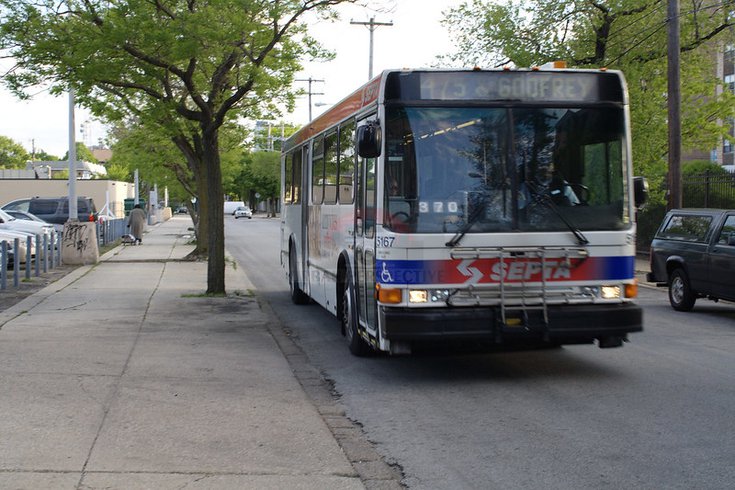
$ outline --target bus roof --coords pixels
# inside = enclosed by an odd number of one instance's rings
[[[390,71],[385,71],[380,74],[315,119],[311,121],[288,139],[283,146],[283,151],[286,151],[316,135],[328,128],[333,126],[364,108],[377,101],[383,80]]]
[[[472,101],[556,103],[582,103],[609,102],[627,104],[627,91],[622,73],[615,70],[536,68],[532,69],[464,70],[448,69],[386,70],[309,123],[289,138],[283,145],[283,152],[288,150],[370,106],[376,103],[382,94],[384,98],[402,101],[422,101],[451,102]]]

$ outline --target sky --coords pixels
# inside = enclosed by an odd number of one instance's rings
[[[434,66],[437,56],[452,51],[453,45],[449,35],[441,25],[442,12],[461,4],[464,0],[372,0],[370,5],[383,7],[378,11],[352,5],[339,6],[341,20],[334,22],[310,21],[310,33],[326,48],[336,53],[335,60],[325,63],[307,63],[297,78],[325,80],[312,83],[312,93],[323,93],[312,97],[312,117],[317,116],[367,82],[369,63],[369,30],[366,26],[349,24],[351,20],[358,22],[368,22],[372,16],[376,22],[392,23],[392,26],[378,26],[374,31],[373,77],[386,68],[417,68]],[[69,145],[69,103],[67,95],[55,97],[42,90],[30,101],[18,101],[5,88],[0,88],[0,135],[8,137],[20,144],[30,153],[34,148],[61,157],[66,153]],[[75,111],[75,139],[90,146],[99,144],[106,136],[105,125],[94,119],[87,110],[78,107]],[[298,99],[295,111],[282,119],[301,126],[309,120],[308,97]],[[296,82],[296,86],[307,90],[308,82]],[[7,64],[0,64],[0,70],[7,68]]]

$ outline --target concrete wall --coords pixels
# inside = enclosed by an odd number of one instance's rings
[[[109,201],[110,211],[117,217],[124,218],[124,199],[134,197],[134,184],[125,182],[105,180],[76,180],[76,195],[92,198],[98,211],[101,211],[106,202],[106,194],[109,193]],[[0,179],[0,206],[12,200],[31,197],[59,197],[68,195],[68,180],[62,179]]]

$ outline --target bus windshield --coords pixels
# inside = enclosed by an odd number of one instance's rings
[[[595,107],[409,107],[395,104],[386,108],[386,142],[384,210],[384,226],[396,232],[411,233],[481,233],[507,231],[566,231],[570,224],[581,230],[620,230],[631,226],[627,203],[625,120],[623,108],[613,104]]]

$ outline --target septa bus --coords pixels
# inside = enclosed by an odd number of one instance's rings
[[[634,270],[635,244],[635,209],[645,198],[645,182],[632,178],[630,122],[627,90],[622,73],[610,70],[534,69],[509,70],[389,70],[382,73],[290,137],[282,147],[282,182],[281,263],[287,274],[292,300],[298,304],[314,301],[338,317],[352,354],[364,355],[374,350],[408,354],[417,343],[458,340],[499,344],[521,342],[555,345],[597,342],[600,347],[619,347],[631,332],[642,331],[642,310],[634,302],[637,292]]]

